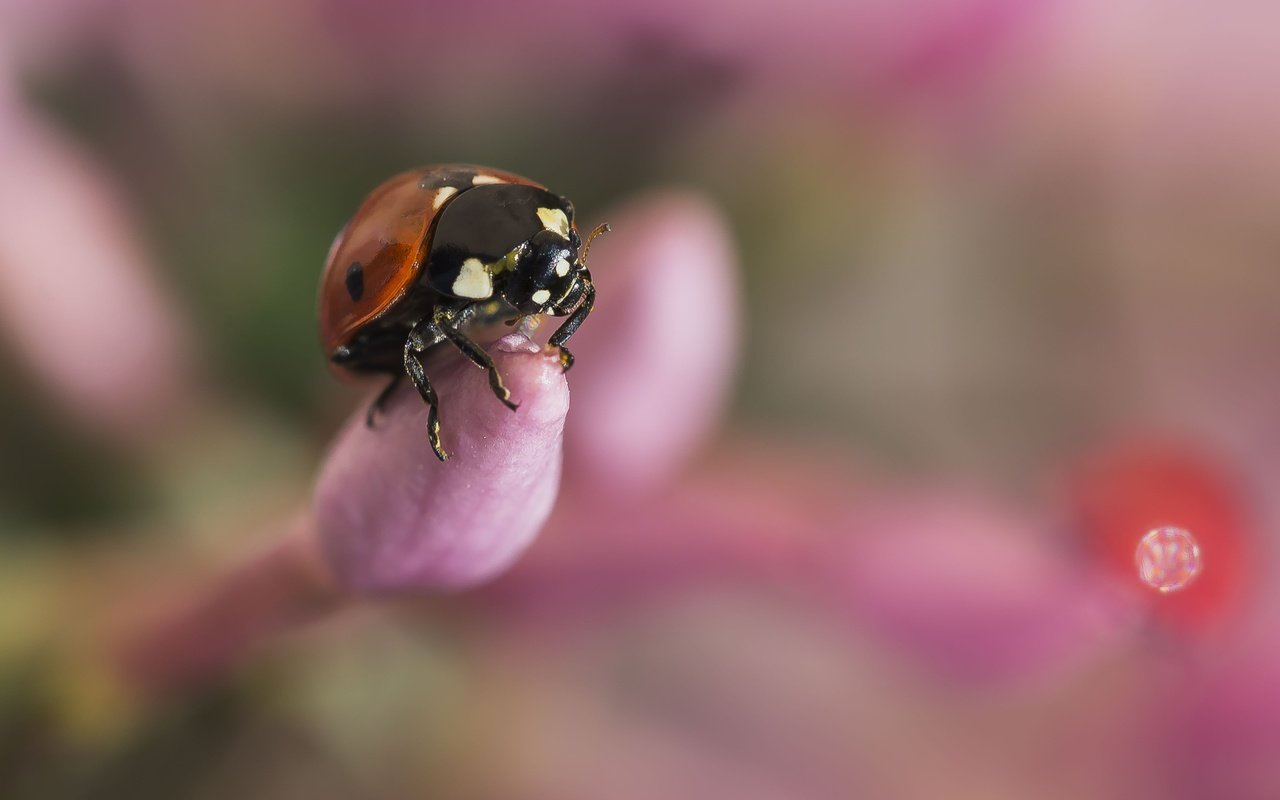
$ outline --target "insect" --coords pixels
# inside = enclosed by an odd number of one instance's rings
[[[491,357],[465,332],[469,326],[536,315],[567,316],[548,341],[559,350],[562,368],[568,371],[575,359],[565,344],[592,311],[596,294],[585,260],[592,239],[609,228],[600,225],[583,241],[575,224],[573,204],[533,181],[513,174],[475,165],[434,165],[396,175],[374,189],[332,244],[322,278],[319,296],[319,324],[324,347],[338,374],[389,373],[393,378],[367,411],[368,425],[406,374],[429,408],[427,431],[432,450],[442,462],[448,458],[440,437],[439,400],[422,363],[427,351],[447,341],[486,372],[494,395],[514,411],[517,407]]]

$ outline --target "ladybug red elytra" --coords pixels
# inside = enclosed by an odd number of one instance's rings
[[[591,312],[596,294],[584,260],[592,238],[609,228],[602,224],[583,241],[575,224],[573,204],[539,184],[511,173],[473,165],[432,165],[395,176],[373,190],[330,248],[320,287],[319,318],[323,345],[338,372],[391,374],[392,380],[369,409],[368,424],[406,373],[429,407],[427,436],[440,461],[449,458],[440,441],[438,400],[422,364],[423,354],[440,343],[451,342],[472,362],[487,370],[494,394],[511,409],[517,408],[490,356],[465,333],[466,326],[534,315],[568,316],[548,341],[560,350],[562,367],[568,370],[574,358],[564,345]]]

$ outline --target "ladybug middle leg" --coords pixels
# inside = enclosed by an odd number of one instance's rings
[[[515,412],[519,405],[511,400],[511,393],[504,385],[500,374],[494,362],[488,353],[456,327],[474,314],[473,306],[461,312],[447,308],[438,308],[433,317],[434,326],[471,361],[487,371],[490,386],[494,394],[510,409]]]
[[[421,355],[445,338],[434,322],[423,320],[412,328],[405,342],[403,358],[406,373],[428,407],[427,429],[429,441],[434,452],[440,461],[447,461],[448,455],[441,444],[438,404],[438,398],[421,362]]]

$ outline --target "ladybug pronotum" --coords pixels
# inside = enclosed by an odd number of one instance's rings
[[[440,343],[451,342],[471,361],[487,371],[492,392],[511,409],[516,408],[491,357],[465,333],[468,326],[537,315],[568,316],[548,341],[558,349],[565,371],[574,363],[565,344],[593,309],[595,290],[584,260],[592,238],[609,228],[601,225],[583,241],[575,224],[573,204],[532,181],[510,173],[472,165],[436,165],[396,175],[373,190],[332,245],[320,286],[319,315],[323,345],[338,373],[387,373],[393,378],[369,409],[368,424],[406,373],[429,408],[427,436],[440,461],[449,458],[441,443],[437,396],[423,367],[423,354]]]

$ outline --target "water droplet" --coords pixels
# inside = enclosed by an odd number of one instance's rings
[[[1174,527],[1162,527],[1151,530],[1141,538],[1136,550],[1135,559],[1140,579],[1148,586],[1162,593],[1174,592],[1185,587],[1198,575],[1202,568],[1200,549],[1195,539],[1188,531]]]

